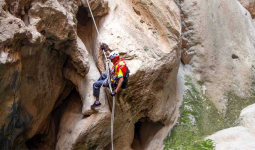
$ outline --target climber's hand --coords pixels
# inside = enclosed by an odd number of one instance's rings
[[[111,96],[115,96],[117,94],[116,91],[112,91],[114,92],[111,92]]]
[[[101,50],[106,51],[108,50],[106,46],[103,44],[101,44]]]

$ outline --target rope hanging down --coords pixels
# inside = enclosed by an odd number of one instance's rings
[[[115,95],[113,98],[113,104],[111,118],[111,142],[112,150],[114,150],[113,143],[113,131],[114,119],[115,103]],[[109,61],[110,63],[109,58],[108,60],[104,51],[103,51],[106,61],[106,66],[107,78],[109,85],[111,93],[112,91],[111,82],[109,68]],[[92,18],[97,32],[99,38],[99,33],[94,17],[91,9],[88,0],[87,1],[87,2],[91,15]]]

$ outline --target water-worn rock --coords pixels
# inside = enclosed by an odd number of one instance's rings
[[[148,133],[148,137],[142,139],[138,145],[142,145],[143,149],[150,149],[154,148],[159,149],[163,146],[162,142],[164,137],[177,117],[175,113],[178,109],[177,104],[178,100],[176,97],[176,77],[178,69],[178,65],[180,60],[180,21],[179,10],[174,1],[131,1],[109,1],[109,12],[101,21],[97,19],[100,35],[97,40],[92,38],[96,33],[93,29],[90,37],[86,36],[88,27],[92,26],[90,19],[87,24],[79,24],[84,27],[83,33],[79,33],[81,39],[85,44],[87,48],[102,73],[104,69],[104,62],[102,59],[102,52],[98,50],[99,42],[104,42],[108,44],[111,50],[117,50],[126,61],[131,71],[131,76],[129,82],[129,88],[119,91],[116,97],[116,103],[114,131],[115,146],[130,149],[132,143],[134,139],[132,131],[144,133],[138,126],[141,124],[149,128],[158,127],[154,132]],[[105,148],[110,149],[110,134],[104,131],[110,126],[105,124],[100,127],[100,123],[95,123],[96,130],[91,130],[83,129],[86,134],[82,134],[78,136],[76,141],[72,141],[72,147],[82,149],[96,148],[101,149]],[[70,140],[68,137],[63,137],[62,141]],[[87,88],[78,88],[79,93]],[[78,82],[75,87],[81,87]],[[96,132],[102,133],[100,137]],[[57,145],[65,144],[61,142]],[[93,118],[93,115],[88,118]],[[122,143],[123,140],[127,142]]]
[[[83,103],[82,114],[86,115],[90,115],[93,113],[95,113],[91,108],[90,106],[94,103],[95,99],[93,95],[93,83],[98,80],[98,79],[100,76],[99,72],[93,60],[92,56],[89,56],[90,68],[90,70],[88,74],[84,77],[83,77],[79,74],[76,71],[71,65],[67,65],[66,69],[64,71],[65,77],[73,82],[76,86],[76,88],[80,95]],[[102,104],[102,105],[98,111],[109,112],[109,105],[107,101],[105,93],[103,87],[102,88],[100,91],[100,100]]]
[[[98,38],[89,15],[86,11],[87,7],[85,1],[73,0],[58,1],[54,0],[35,1],[29,0],[20,1],[0,1],[1,24],[0,29],[1,34],[0,39],[1,43],[0,56],[0,99],[1,116],[0,121],[1,130],[0,135],[0,142],[1,148],[7,149],[13,146],[21,150],[21,144],[35,135],[38,136],[26,144],[28,148],[44,149],[53,148],[57,131],[51,131],[57,128],[58,123],[54,124],[53,109],[60,105],[62,101],[72,89],[72,84],[66,80],[68,79],[73,83],[78,93],[74,93],[66,99],[68,104],[61,118],[57,140],[57,149],[110,149],[110,112],[109,105],[102,89],[100,97],[103,104],[99,109],[99,113],[88,116],[84,118],[83,114],[90,114],[90,106],[94,100],[92,93],[92,85],[100,76],[98,69],[103,73],[104,67],[104,62],[101,51],[99,51],[99,42],[106,42],[112,50],[117,50],[126,61],[131,71],[131,76],[129,82],[129,88],[119,91],[116,97],[116,106],[114,130],[115,148],[130,148],[138,146],[144,149],[161,149],[164,138],[172,127],[177,118],[178,109],[177,104],[179,100],[176,96],[176,78],[180,61],[181,31],[180,12],[174,1],[157,0],[109,1],[89,1],[96,18],[100,33]],[[49,148],[45,145],[38,147],[31,145],[38,138],[43,144],[48,142]],[[148,133],[139,127],[141,126],[154,132]],[[136,136],[145,132],[146,136]],[[111,99],[108,95],[108,99],[111,104]],[[77,38],[78,33],[81,39]],[[78,101],[82,100],[83,104]]]
[[[250,96],[251,92],[250,91],[253,86],[254,76],[254,66],[255,50],[253,44],[255,41],[255,29],[249,12],[236,0],[216,0],[212,1],[196,0],[189,0],[187,1],[181,1],[180,5],[182,12],[182,16],[183,32],[182,36],[183,48],[184,53],[191,54],[192,58],[190,64],[193,68],[192,78],[202,84],[203,84],[204,90],[206,94],[214,103],[221,112],[226,112],[228,99],[229,100],[228,96],[237,96],[243,98]],[[187,58],[182,58],[185,63]]]
[[[80,4],[78,1],[71,1],[59,2],[55,0],[39,1],[24,0],[22,1],[0,1],[0,20],[1,24],[0,29],[1,34],[0,39],[0,80],[1,84],[0,97],[0,107],[1,114],[0,125],[1,129],[0,134],[0,142],[1,148],[7,149],[14,145],[14,147],[18,146],[36,134],[45,134],[50,119],[50,115],[59,97],[65,88],[66,80],[63,75],[63,69],[67,56],[69,55],[73,64],[81,75],[85,75],[88,71],[89,67],[86,53],[80,53],[76,33],[76,13]],[[65,90],[68,95],[69,90]],[[65,94],[59,99],[63,99]],[[18,140],[14,140],[18,137]]]
[[[239,122],[239,126],[226,129],[219,131],[208,137],[207,138],[213,140],[216,146],[216,150],[224,150],[231,149],[242,150],[244,149],[255,150],[255,130],[254,126],[255,120],[255,104],[253,104],[243,109],[240,115]]]
[[[255,104],[251,105],[242,110],[241,115],[240,113],[239,124],[249,129],[249,131],[253,133],[255,136],[255,125],[254,127],[255,121]]]
[[[220,131],[208,137],[208,139],[212,139],[215,142],[216,146],[216,150],[229,150],[233,149],[238,150],[255,150],[255,135],[251,134],[249,131],[249,129],[241,126],[236,126],[238,127],[234,127]]]
[[[58,135],[58,142],[56,148],[58,150],[58,149],[63,150],[68,150],[73,148],[80,149],[95,149],[99,145],[103,145],[107,144],[109,139],[105,139],[104,136],[110,136],[110,117],[111,113],[109,112],[100,112],[96,114],[94,114],[88,117],[84,117],[82,113],[82,104],[81,99],[78,93],[76,92],[75,92],[71,94],[69,98],[70,100],[64,113],[60,123]],[[78,144],[74,145],[74,143],[81,143],[77,145],[82,145],[82,147],[74,147]],[[86,139],[85,141],[82,139]]]

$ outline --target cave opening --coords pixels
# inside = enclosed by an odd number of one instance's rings
[[[146,148],[150,143],[156,135],[158,131],[164,127],[164,126],[165,125],[160,122],[154,122],[147,117],[142,117],[144,118],[139,119],[139,121],[135,123],[134,138],[133,142],[131,146],[132,149],[137,150],[142,150],[146,149]]]

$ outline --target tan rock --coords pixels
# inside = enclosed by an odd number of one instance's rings
[[[108,112],[100,112],[84,118],[84,117],[81,111],[82,107],[82,104],[79,97],[78,93],[74,93],[69,97],[70,99],[64,114],[61,120],[59,129],[58,138],[58,142],[56,148],[57,150],[59,149],[63,150],[68,149],[94,149],[98,147],[99,146],[102,150],[104,144],[109,143],[106,140],[105,136],[110,136],[110,130],[109,132],[110,126],[110,113]],[[74,144],[74,143],[79,143],[75,145]]]
[[[88,74],[84,77],[83,77],[78,74],[77,73],[75,69],[70,66],[67,67],[64,72],[66,78],[72,81],[76,86],[76,88],[80,95],[83,103],[82,113],[85,115],[91,115],[92,113],[96,113],[92,110],[91,110],[90,106],[94,103],[95,99],[93,95],[93,83],[98,80],[98,79],[100,76],[99,72],[94,62],[93,63],[93,59],[90,55],[89,57],[90,66],[90,70]],[[103,86],[100,91],[100,100],[102,104],[102,105],[98,111],[109,112],[110,112],[108,103],[105,94]]]
[[[96,33],[94,29],[89,35],[87,29],[93,25],[90,20],[85,24],[77,24],[83,28],[79,33],[81,39],[85,44],[88,51],[93,56],[94,60],[90,62],[91,65],[93,61],[99,66],[100,72],[104,72],[104,60],[102,60],[102,53],[98,50],[99,42],[106,42],[112,50],[117,50],[126,61],[131,71],[131,75],[129,83],[129,88],[120,91],[116,97],[115,123],[114,126],[114,144],[116,148],[131,149],[133,144],[134,126],[137,122],[141,122],[140,118],[146,118],[145,123],[151,129],[160,125],[155,132],[148,133],[148,138],[144,138],[142,146],[146,149],[160,148],[164,138],[173,125],[177,118],[178,106],[177,104],[179,100],[176,96],[176,77],[180,60],[180,33],[181,29],[180,22],[179,10],[174,1],[135,1],[131,2],[125,1],[109,1],[110,12],[101,20],[97,20],[100,33],[100,37],[96,38]],[[82,132],[80,129],[76,134],[86,132],[72,140],[66,136],[57,143],[61,145],[66,141],[72,141],[67,145],[72,145],[72,149],[88,149],[92,147],[100,149],[110,149],[110,116],[105,117],[106,120],[97,119],[97,115],[108,115],[103,112],[98,114],[94,114],[84,119],[84,123],[90,120],[95,120],[94,126],[97,130],[85,127]],[[71,73],[69,76],[74,83],[83,100],[83,91],[90,87],[92,93],[92,86],[84,86],[86,79],[79,78],[73,75],[69,69],[65,74]],[[88,72],[88,77],[94,74],[93,80],[99,78],[99,74]],[[83,102],[84,108],[88,106],[87,102]],[[58,136],[62,138],[63,133]]]
[[[83,114],[91,114],[89,108],[94,100],[92,94],[92,85],[100,76],[98,69],[104,72],[104,61],[102,57],[102,52],[98,49],[100,41],[107,43],[112,50],[117,50],[126,61],[131,71],[131,75],[128,89],[120,90],[116,98],[116,106],[114,130],[114,143],[116,148],[120,147],[130,149],[137,139],[134,136],[137,128],[137,133],[145,133],[145,130],[139,130],[139,122],[148,129],[157,128],[142,138],[142,143],[137,143],[145,149],[162,148],[162,141],[176,120],[179,100],[176,96],[176,77],[180,60],[180,35],[181,31],[180,12],[174,1],[155,0],[111,1],[90,1],[95,17],[108,13],[104,18],[96,18],[101,35],[97,37],[91,18],[86,18],[84,22],[77,25],[75,16],[81,3],[77,1],[59,1],[55,0],[35,1],[24,0],[22,3],[13,1],[1,2],[1,22],[3,26],[0,27],[4,34],[0,37],[1,41],[1,66],[4,70],[1,74],[0,81],[6,81],[2,87],[6,89],[14,79],[10,77],[16,70],[20,72],[17,82],[21,86],[16,90],[20,92],[21,104],[17,105],[13,103],[13,89],[7,89],[7,93],[0,95],[5,99],[1,101],[0,108],[4,108],[5,117],[0,121],[0,125],[7,123],[15,129],[11,132],[11,142],[15,142],[14,147],[19,146],[35,135],[42,136],[42,142],[49,143],[50,147],[54,144],[54,137],[57,131],[50,131],[56,124],[52,123],[52,110],[57,107],[66,96],[63,92],[70,92],[71,86],[66,84],[65,77],[73,83],[79,94],[72,93],[67,99],[68,104],[61,118],[56,149],[110,149],[110,109],[103,88],[101,92],[101,101],[104,105],[99,108],[99,112],[84,118]],[[19,122],[14,125],[8,117],[11,112],[11,106],[19,108],[14,110],[20,113]],[[78,34],[81,40],[77,37],[76,27],[82,27],[78,31],[85,31]],[[48,146],[43,144],[38,149],[46,148]],[[108,102],[112,103],[108,95]],[[5,147],[12,147],[5,143]],[[109,89],[105,92],[109,95]],[[10,19],[15,22],[9,23]]]
[[[72,58],[72,62],[80,74],[85,75],[89,70],[86,51],[82,51],[77,41],[76,31],[75,16],[78,9],[78,4],[75,0],[67,3],[71,5],[68,7],[54,0],[50,0],[42,2],[36,1],[25,0],[23,1],[1,1],[0,18],[1,23],[0,30],[1,34],[0,39],[0,73],[1,89],[0,94],[1,100],[0,107],[3,114],[0,121],[1,130],[5,138],[0,141],[1,148],[9,148],[13,146],[15,147],[37,134],[46,134],[49,123],[51,118],[50,115],[60,95],[60,102],[67,95],[61,94],[65,88],[66,82],[63,75],[63,68],[68,54]],[[72,47],[72,53],[68,52]],[[68,95],[69,90],[65,90]]]
[[[190,47],[183,51],[193,51],[194,54],[190,63],[193,68],[193,74],[190,75],[194,80],[199,81],[204,84],[207,90],[205,91],[206,95],[210,98],[221,112],[225,112],[227,108],[228,94],[231,93],[234,95],[244,98],[250,95],[251,83],[253,82],[254,70],[253,66],[255,57],[253,44],[255,40],[255,29],[251,18],[248,13],[237,0],[228,0],[224,1],[220,0],[213,1],[193,0],[183,1],[180,4],[182,11],[183,22],[185,30],[182,36],[184,41]]]
[[[104,14],[108,13],[109,9],[108,5],[108,1],[102,0],[88,0],[89,3],[92,11],[93,11],[93,15],[96,17],[106,15]],[[85,8],[86,6],[88,11],[89,11],[88,7],[87,0],[81,0],[82,3]],[[90,13],[87,15],[91,17],[91,14]]]

